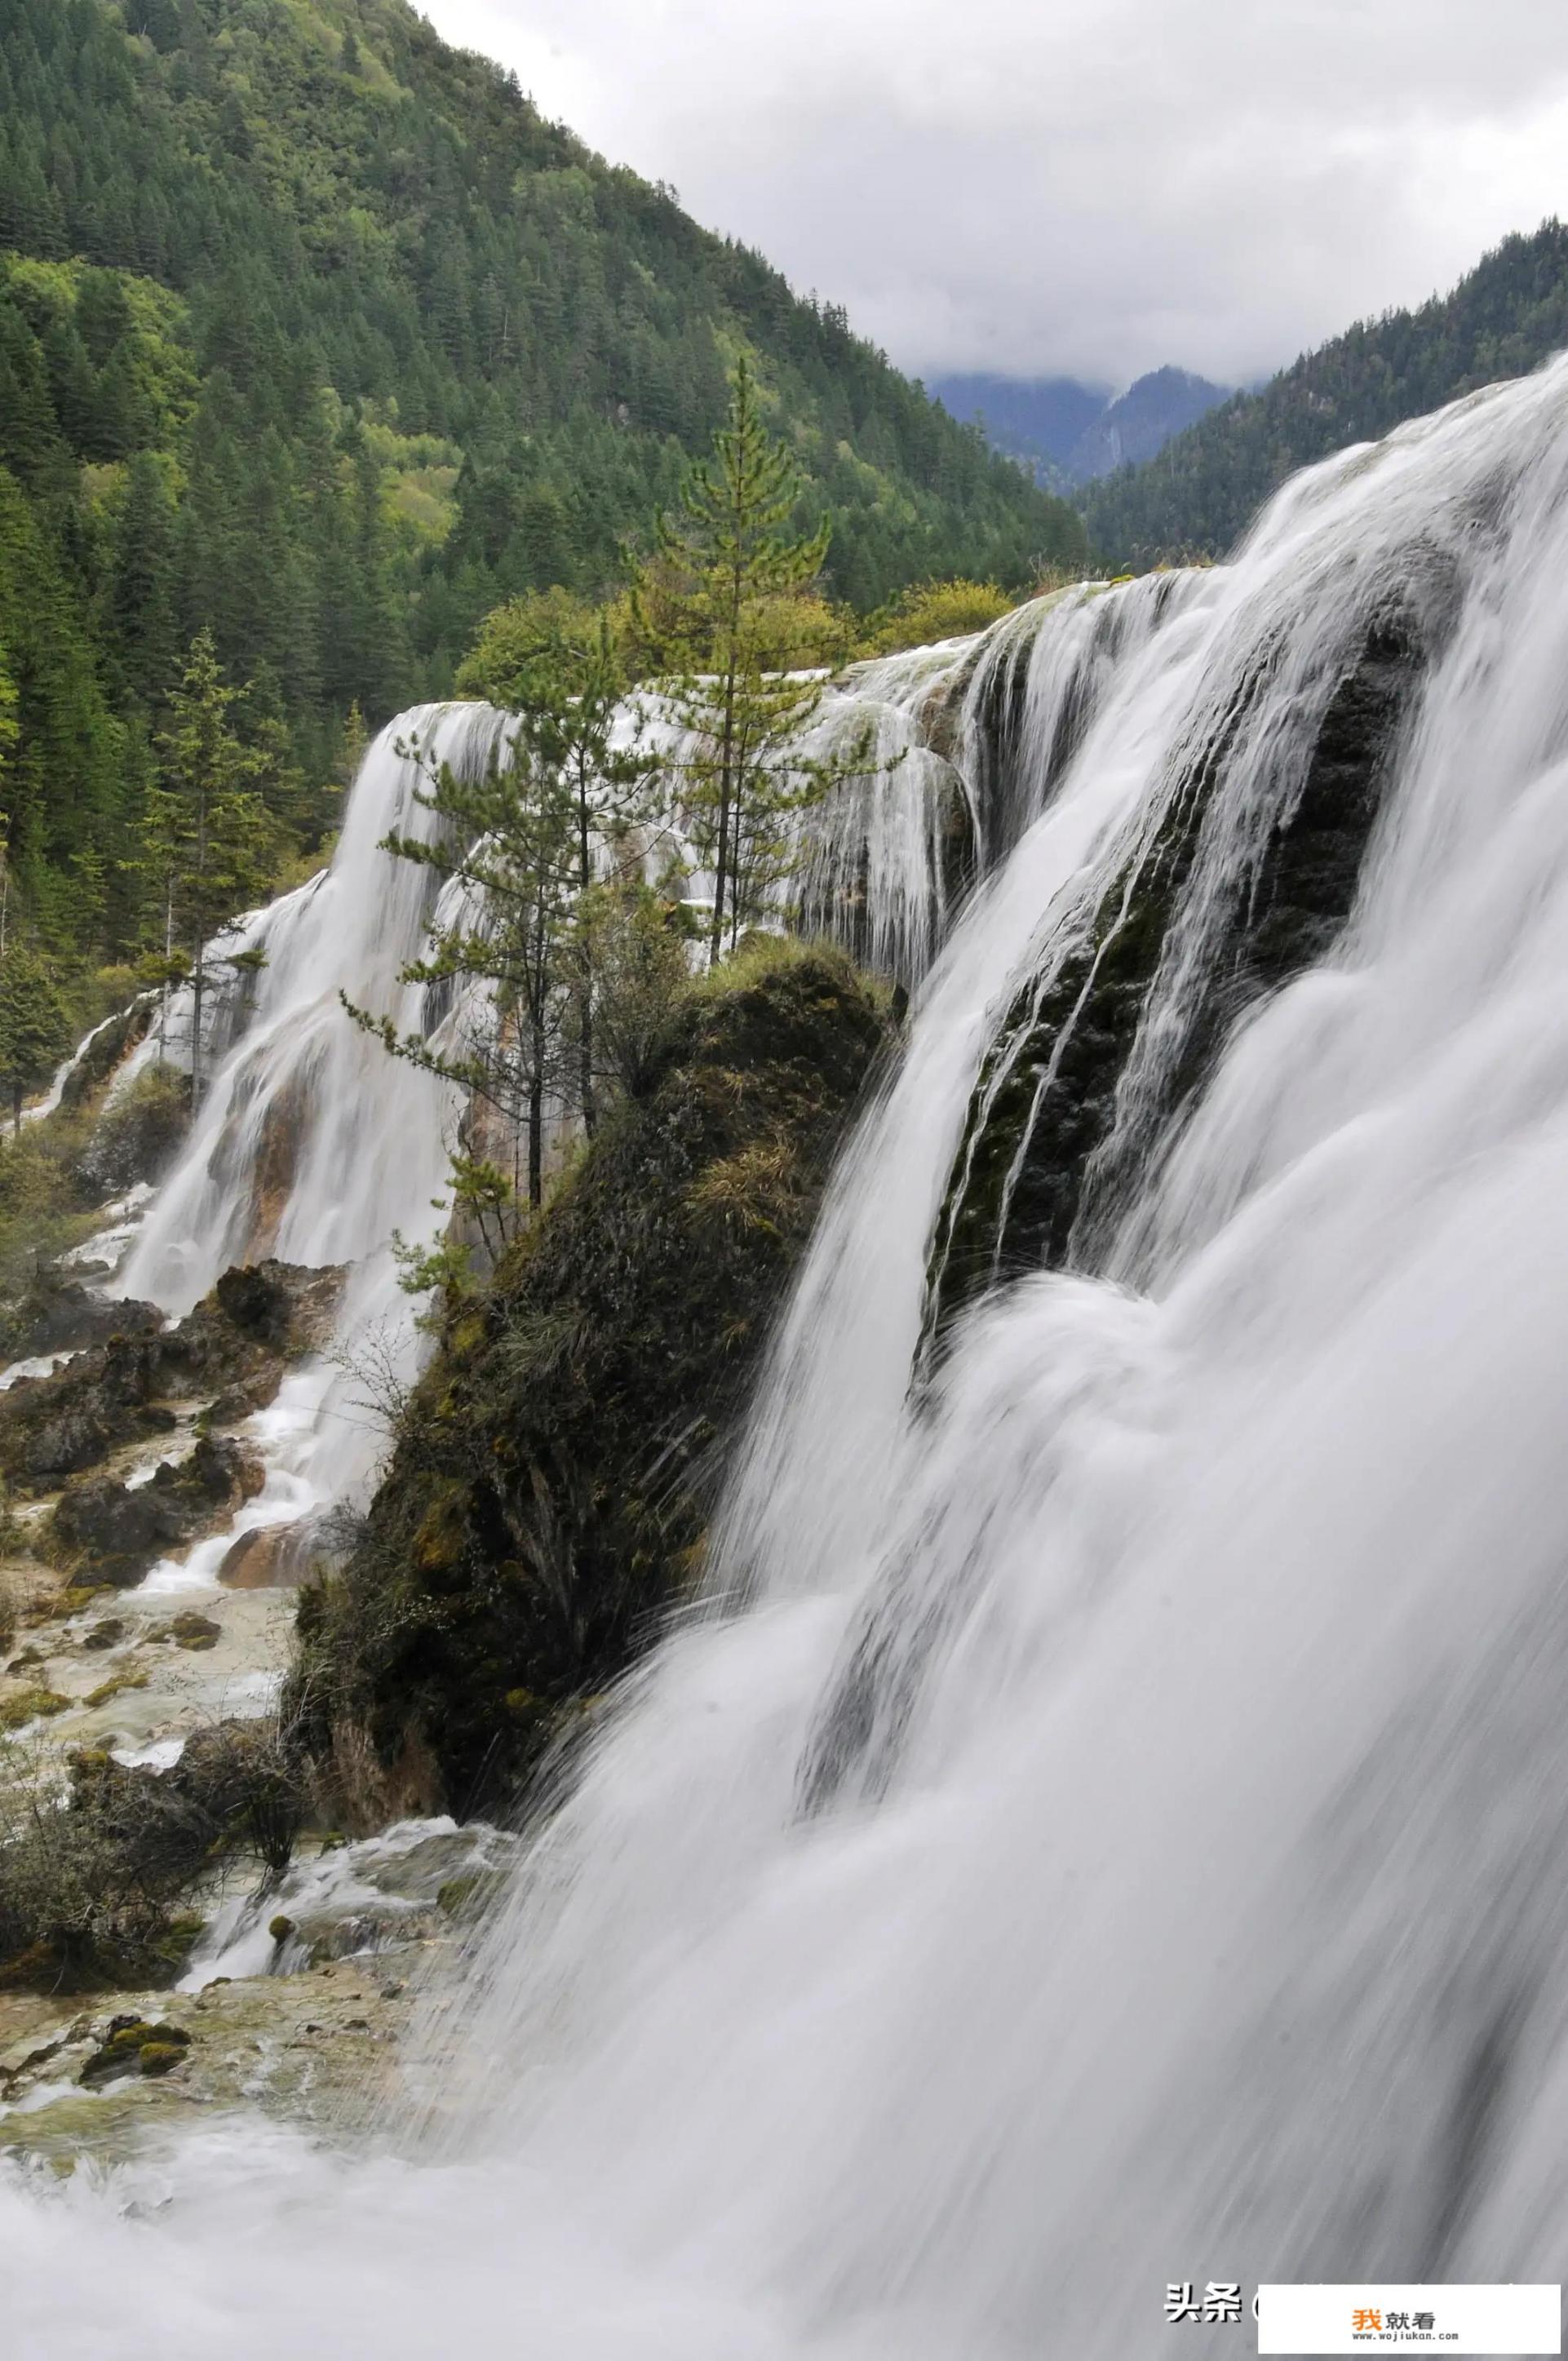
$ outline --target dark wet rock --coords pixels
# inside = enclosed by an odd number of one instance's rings
[[[217,1396],[240,1418],[271,1401],[289,1365],[320,1346],[329,1332],[344,1274],[272,1262],[225,1274],[213,1292],[172,1330],[119,1332],[47,1378],[19,1381],[0,1396],[0,1473],[22,1488],[48,1489],[60,1479],[95,1466],[116,1448],[171,1431],[179,1422],[171,1403]]]
[[[616,1109],[562,1192],[502,1262],[484,1295],[456,1311],[403,1419],[389,1472],[345,1568],[301,1592],[302,1668],[285,1708],[350,1826],[419,1810],[485,1811],[514,1791],[547,1746],[581,1722],[585,1704],[657,1632],[661,1615],[695,1580],[728,1442],[743,1412],[773,1313],[806,1239],[843,1122],[889,1033],[884,1011],[843,957],[762,944],[681,1005],[637,1093]]]
[[[1130,1176],[1146,1171],[1191,1105],[1240,1016],[1329,951],[1349,917],[1397,744],[1429,651],[1444,628],[1442,585],[1435,581],[1365,622],[1324,696],[1300,781],[1263,844],[1217,881],[1207,855],[1232,753],[1268,679],[1261,664],[1173,785],[1154,839],[1135,843],[1100,896],[1053,939],[1040,972],[1024,983],[1003,1019],[981,1071],[931,1251],[924,1349],[927,1356],[952,1318],[989,1287],[1027,1269],[1101,1268],[1128,1202]],[[1123,1095],[1156,985],[1197,892],[1210,895],[1201,975],[1182,998],[1145,1073],[1146,1096],[1131,1120]]]
[[[221,1627],[215,1620],[194,1610],[186,1610],[174,1618],[168,1628],[169,1636],[179,1648],[192,1652],[205,1652],[215,1646],[221,1635]]]
[[[25,1294],[6,1309],[0,1323],[0,1343],[13,1359],[28,1359],[104,1344],[111,1336],[147,1334],[161,1330],[164,1316],[155,1305],[133,1301],[112,1301],[89,1288],[73,1273],[46,1263],[40,1266]]]
[[[134,2016],[121,2015],[112,2019],[100,2044],[81,2068],[78,2081],[86,2087],[134,2070],[151,2075],[162,2074],[181,2062],[192,2038],[186,2029],[167,2022],[149,2022]]]
[[[329,1336],[345,1275],[340,1268],[317,1269],[271,1261],[226,1270],[209,1297],[161,1340],[160,1365],[167,1388],[186,1397],[227,1392],[241,1396],[254,1411],[273,1400],[286,1366],[323,1345]]]
[[[161,1558],[186,1547],[232,1516],[265,1482],[265,1466],[233,1439],[203,1435],[185,1461],[162,1463],[148,1481],[132,1488],[106,1475],[69,1484],[53,1511],[49,1531],[54,1546],[79,1563],[82,1573],[123,1588],[136,1584]]]

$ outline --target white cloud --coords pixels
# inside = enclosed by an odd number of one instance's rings
[[[1233,381],[1261,373],[1359,317],[1445,288],[1501,236],[1568,206],[1568,17],[1549,0],[422,0],[443,35],[512,64],[539,104],[610,157],[675,186],[696,216],[761,248],[797,284],[846,304],[855,324],[910,369],[988,368],[1124,379],[1168,359]]]

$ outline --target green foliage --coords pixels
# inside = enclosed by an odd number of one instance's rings
[[[388,837],[385,850],[464,886],[461,918],[432,932],[430,954],[402,971],[404,983],[461,985],[467,1015],[463,1043],[437,1049],[421,1035],[403,1036],[344,998],[350,1014],[393,1054],[456,1083],[498,1117],[514,1155],[526,1143],[528,1206],[543,1203],[548,1100],[574,1107],[589,1139],[598,1123],[599,1070],[596,1036],[600,989],[622,984],[598,871],[598,844],[609,840],[610,903],[643,864],[638,825],[647,817],[655,768],[638,727],[628,742],[620,728],[628,683],[611,621],[559,588],[513,600],[491,616],[464,671],[469,686],[512,710],[509,739],[482,778],[462,779],[444,768],[418,799],[444,823],[430,838]],[[475,1230],[493,1260],[491,1226],[505,1235],[521,1170],[506,1185],[492,1163],[459,1155],[452,1167],[458,1227]],[[462,1261],[441,1249],[433,1257],[405,1250],[406,1285],[437,1284],[447,1296],[460,1280]],[[617,1039],[619,1018],[610,1009],[609,1039]]]
[[[827,559],[830,535],[826,522],[804,536],[793,530],[800,483],[791,450],[767,433],[754,376],[743,356],[735,371],[727,422],[715,436],[712,458],[690,469],[676,515],[660,519],[653,556],[643,566],[633,593],[633,618],[686,750],[667,766],[691,839],[715,880],[708,956],[768,909],[774,888],[791,874],[798,851],[791,822],[799,811],[869,764],[869,737],[824,758],[806,759],[799,745],[822,704],[824,682],[786,669],[790,602],[813,588]]]
[[[15,1132],[20,1132],[22,1106],[27,1095],[46,1084],[73,1043],[74,1027],[53,964],[25,939],[14,938],[0,953],[0,1093],[10,1102]]]
[[[866,655],[882,655],[979,632],[1014,609],[1018,599],[993,583],[955,578],[914,584],[867,620],[859,652]]]
[[[1534,235],[1508,236],[1446,296],[1362,324],[1298,360],[1256,394],[1238,394],[1177,436],[1147,466],[1122,471],[1086,489],[1080,499],[1093,547],[1112,567],[1221,555],[1235,542],[1260,504],[1293,472],[1354,443],[1382,437],[1405,419],[1423,414],[1485,384],[1529,371],[1568,343],[1568,227],[1551,218]]]
[[[843,1123],[885,1037],[885,1018],[872,991],[839,953],[759,936],[679,994],[641,1059],[634,1088],[606,1112],[597,1138],[486,1283],[452,1308],[433,1361],[401,1412],[390,1468],[342,1572],[301,1595],[301,1660],[286,1711],[328,1779],[345,1763],[433,1762],[436,1777],[424,1806],[466,1813],[506,1806],[545,1748],[582,1725],[585,1708],[658,1633],[662,1616],[698,1578],[717,1466],[754,1381],[773,1314],[805,1245]],[[370,1817],[387,1806],[372,1781],[341,1801]]]
[[[258,1855],[272,1880],[285,1870],[308,1806],[291,1758],[273,1723],[219,1722],[193,1733],[174,1770],[163,1774],[123,1767],[103,1750],[80,1750],[70,1758],[70,1785],[63,1798],[41,1762],[18,1741],[0,1742],[0,1987],[80,1991],[165,1981],[182,1961],[201,1922],[179,1916],[181,1899],[236,1853]],[[165,2071],[174,2058],[148,2056],[148,2047],[178,2054],[188,2037],[167,2026],[131,2025],[91,2062],[88,2074],[117,2071],[139,2057],[143,2071]]]
[[[500,69],[448,49],[404,0],[9,0],[0,66],[0,642],[16,694],[8,804],[11,865],[29,915],[49,946],[118,957],[144,932],[143,874],[136,866],[151,743],[164,721],[184,648],[205,628],[226,678],[253,684],[234,727],[248,745],[270,744],[285,857],[318,848],[332,818],[316,785],[335,772],[352,706],[377,724],[417,697],[444,694],[480,620],[505,600],[557,585],[597,599],[624,573],[623,544],[677,493],[684,467],[722,418],[729,358],[752,353],[801,466],[798,531],[835,520],[830,592],[863,610],[912,579],[957,568],[1021,581],[1042,546],[1070,564],[1084,544],[1078,520],[901,377],[830,308],[798,301],[758,256],[698,230],[665,191],[603,162],[536,111]]]

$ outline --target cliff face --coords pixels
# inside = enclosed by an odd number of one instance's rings
[[[345,1818],[417,1808],[493,1809],[516,1792],[543,1752],[655,1634],[663,1612],[695,1583],[725,1446],[746,1401],[773,1313],[806,1241],[845,1118],[888,1032],[886,1019],[858,972],[837,954],[772,940],[753,945],[682,1001],[639,1093],[617,1108],[543,1216],[513,1247],[479,1299],[455,1312],[402,1418],[388,1473],[344,1566],[303,1597],[292,1714]]]

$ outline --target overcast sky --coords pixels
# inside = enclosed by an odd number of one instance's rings
[[[1119,382],[1168,360],[1233,383],[1267,371],[1357,317],[1444,289],[1504,233],[1568,209],[1568,10],[1560,0],[420,0],[443,35],[515,66],[525,90],[607,156],[672,184],[697,219],[758,247],[801,288],[834,300],[905,369],[1073,374]]]

